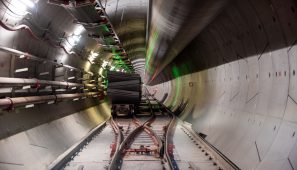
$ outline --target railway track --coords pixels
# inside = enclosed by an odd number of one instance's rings
[[[140,107],[138,114],[142,116],[141,119],[135,116],[129,121],[123,121],[127,124],[123,125],[122,119],[115,119],[123,133],[124,139],[121,144],[118,148],[117,153],[115,153],[110,164],[109,169],[113,170],[116,169],[131,169],[136,167],[139,169],[170,169],[170,165],[168,165],[168,161],[164,155],[165,154],[164,149],[166,144],[165,141],[167,130],[172,118],[172,117],[167,114],[165,115],[156,115],[153,110],[151,106],[150,100],[146,99],[145,102],[143,99],[142,103],[148,105],[145,107]],[[135,125],[130,125],[132,121]],[[132,129],[131,127],[136,127]],[[143,110],[140,108],[144,108]]]
[[[107,169],[111,170],[128,169],[154,170],[169,169],[173,170],[184,169],[211,169],[215,170],[230,169],[237,169],[237,167],[223,155],[198,135],[188,126],[174,116],[173,113],[160,103],[152,96],[148,96],[143,98],[139,108],[139,112],[135,115],[128,117],[115,116],[100,125],[90,132],[84,139],[80,141],[74,146],[68,150],[49,166],[49,169],[59,170],[61,169],[72,170],[95,169]]]

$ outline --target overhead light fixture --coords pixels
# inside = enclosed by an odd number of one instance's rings
[[[13,0],[10,2],[10,6],[9,7],[14,9],[15,10],[14,12],[20,13],[27,12],[27,8],[34,8],[35,4],[30,0]]]
[[[2,3],[7,3],[8,6],[7,6],[10,10],[7,11],[7,15],[9,16],[6,16],[11,23],[13,23],[17,22],[21,20],[29,13],[28,10],[29,9],[33,9],[35,5],[35,2],[37,2],[37,0],[4,0],[7,1]]]
[[[85,29],[83,26],[79,25],[80,26],[76,27],[73,33],[73,34],[77,36],[78,35],[79,35],[86,30]]]
[[[75,78],[73,75],[72,77],[68,77],[68,80],[76,79]]]
[[[110,63],[108,61],[104,60],[103,59],[102,68],[104,68]]]
[[[59,57],[60,62],[63,63],[64,63],[67,57],[67,55],[63,55]]]
[[[35,4],[30,0],[19,0],[19,2],[23,3],[25,5],[30,8],[34,8]]]
[[[81,37],[80,35],[73,35],[72,37],[74,41],[74,42],[76,45],[78,41],[79,41]]]
[[[80,39],[82,37],[79,35],[73,35],[69,37],[68,36],[67,40],[71,47],[75,46]]]
[[[101,75],[102,77],[103,69],[104,68],[100,68],[99,71],[99,75]]]
[[[89,56],[89,60],[92,64],[93,63],[96,57],[100,55],[99,54],[92,51],[91,52]]]
[[[27,6],[23,3],[21,2],[23,1],[17,0],[12,0],[10,3],[9,8],[13,9],[14,12],[20,15],[24,15],[27,14],[23,12],[27,12],[26,9],[27,11]]]

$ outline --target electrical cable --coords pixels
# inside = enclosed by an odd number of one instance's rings
[[[1,2],[11,13],[16,15],[22,17],[28,14],[30,12],[25,11],[27,12],[23,14],[18,14],[13,11],[13,10],[8,7],[10,6],[7,6],[6,2],[5,4],[3,0],[0,0]],[[16,9],[16,7],[9,2],[5,0],[8,4],[14,6]]]
[[[23,29],[27,31],[31,36],[33,39],[38,40],[42,40],[42,39],[36,36],[30,28],[29,26],[22,24],[18,26],[14,27],[10,27],[6,25],[1,21],[0,20],[0,25],[7,30],[11,31],[15,31]],[[13,14],[17,15],[19,17],[23,17],[28,14],[32,15],[30,12],[26,12],[25,14],[21,15],[14,12],[13,11],[13,10],[8,7],[6,3],[2,0],[0,0],[1,2],[5,7],[7,9]],[[72,52],[68,52],[65,47],[61,45],[57,45],[53,44],[50,40],[46,40],[51,46],[56,48],[60,47],[61,48],[68,54],[75,54],[75,52],[71,51]],[[49,29],[40,27],[39,25],[35,23],[31,23],[33,22],[34,22],[34,19],[31,17],[32,21],[30,23],[30,19],[26,18],[24,19],[26,20],[31,24],[36,26],[37,27],[41,30],[46,31],[50,30]],[[9,2],[5,0],[9,5],[16,7]],[[57,36],[55,36],[58,38],[61,38]],[[8,14],[10,13],[5,12]]]
[[[28,26],[23,24],[16,26],[12,27],[8,26],[0,20],[0,26],[7,30],[11,31],[26,30],[27,32],[33,39],[37,40],[41,41],[40,40],[48,42],[48,44],[52,46],[53,47],[58,48],[58,47],[62,48],[65,52],[65,53],[70,54],[76,54],[76,53],[72,51],[70,52],[68,52],[64,46],[59,44],[59,45],[54,44],[53,42],[48,39],[45,40],[40,38],[36,36]]]

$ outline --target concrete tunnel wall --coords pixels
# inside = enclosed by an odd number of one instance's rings
[[[87,98],[76,101],[71,100],[50,104],[37,104],[32,108],[17,107],[8,112],[0,109],[0,170],[19,170],[24,169],[31,170],[37,170],[48,169],[47,166],[66,150],[81,139],[91,130],[110,116],[110,106],[108,100],[99,100],[96,98]],[[10,26],[18,25],[21,23],[28,25],[39,39],[33,38],[26,30],[8,31],[0,26],[0,46],[7,47],[29,53],[43,59],[54,61],[90,71],[92,66],[82,55],[68,54],[61,48],[49,44],[48,39],[54,39],[72,34],[77,25],[73,24],[73,18],[64,8],[47,4],[47,0],[38,2],[38,11],[30,16],[35,20],[27,20],[20,17],[13,17],[7,14],[7,10],[2,5],[0,12],[0,20],[8,22]],[[16,56],[0,51],[0,77],[37,78],[42,80],[69,81],[68,77],[74,76],[78,77],[82,76],[80,72],[68,70],[62,67],[56,68],[52,64],[23,59]],[[11,93],[11,88],[6,88],[0,87],[0,97],[26,96],[45,95],[51,94],[51,92],[42,92],[38,93],[35,89],[24,90],[15,94]],[[82,44],[88,48],[92,48],[92,43],[85,43],[88,36],[83,36],[77,49],[81,49],[80,45]],[[15,73],[15,69],[28,68],[28,72]],[[39,73],[48,72],[45,76]],[[71,93],[77,93],[81,91],[71,91]],[[44,28],[49,29],[46,32]]]
[[[186,107],[180,115],[181,119],[191,122],[195,130],[206,134],[208,140],[242,169],[297,169],[297,146],[295,133],[297,129],[297,95],[296,86],[297,54],[296,43],[297,37],[296,2],[292,0],[233,0],[227,5],[226,9],[193,40],[165,69],[156,79],[155,86],[149,87],[150,91],[174,111],[186,102]],[[106,103],[93,107],[95,102],[82,104],[68,102],[51,108],[56,110],[46,116],[38,114],[51,111],[42,106],[25,111],[21,110],[11,113],[1,113],[0,120],[1,134],[0,149],[0,169],[46,169],[46,166],[60,154],[82,137],[91,129],[107,117],[108,112],[99,108],[107,108]],[[46,41],[38,41],[31,38],[25,31],[11,32],[0,28],[1,40],[0,45],[13,48],[45,58],[50,59],[77,67],[85,67],[85,62],[81,57],[74,55],[66,55],[61,49],[50,47]],[[73,26],[72,18],[66,11],[59,7],[47,6],[45,0],[39,21],[44,26],[50,25],[54,32],[60,33],[66,30],[70,33]],[[1,52],[0,65],[0,76],[11,76],[13,56]],[[37,66],[33,62],[17,62],[16,68],[28,67],[33,69]],[[40,64],[33,70],[29,70],[30,74],[34,75],[36,70],[44,71],[48,68],[44,64]],[[75,108],[69,112],[63,112],[68,108]],[[41,35],[43,31],[33,30]],[[5,11],[0,11],[2,17]],[[17,23],[11,20],[12,24]],[[21,118],[26,118],[23,122]],[[9,124],[9,129],[5,128]]]
[[[296,86],[297,80],[295,71],[297,71],[297,48],[296,44],[297,30],[296,2],[288,0],[277,1],[253,0],[236,0],[231,2],[225,10],[192,41],[174,61],[164,69],[163,73],[158,76],[152,86],[148,87],[151,93],[155,93],[155,96],[174,111],[186,104],[180,118],[193,124],[193,128],[197,131],[207,135],[206,139],[242,169],[283,169],[297,169],[297,90]]]
[[[87,109],[79,111],[65,117],[52,121],[43,124],[16,134],[1,140],[0,141],[0,170],[23,170],[25,169],[36,170],[48,169],[47,167],[60,155],[86,135],[91,130],[110,116],[110,106],[106,103],[102,103],[97,106],[91,107]],[[54,112],[59,115],[59,111]],[[32,121],[33,118],[29,119]]]

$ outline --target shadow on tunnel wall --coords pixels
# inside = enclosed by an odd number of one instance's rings
[[[224,11],[195,38],[163,71],[151,84],[151,89],[158,89],[157,98],[161,99],[164,93],[169,93],[164,105],[168,106],[175,106],[183,101],[190,101],[179,118],[192,124],[192,128],[197,132],[207,135],[206,139],[242,169],[274,170],[285,169],[297,169],[297,145],[296,141],[297,121],[297,77],[296,73],[297,67],[297,21],[296,2],[292,0],[234,0]]]
[[[297,39],[297,32],[293,30],[297,30],[296,13],[296,2],[288,0],[284,1],[269,1],[263,0],[259,1],[253,0],[243,0],[245,1],[234,0],[229,6],[190,43],[188,45],[149,85],[154,85],[171,80],[177,77],[197,72],[242,59],[246,59],[249,57],[258,56],[258,60],[260,60],[261,56],[265,53],[273,52],[284,48],[289,48],[295,44]]]

